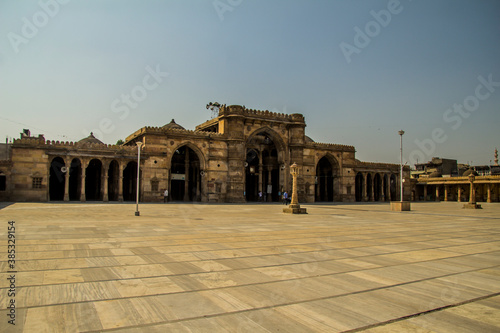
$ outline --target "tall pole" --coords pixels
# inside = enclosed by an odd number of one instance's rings
[[[138,207],[139,202],[139,198],[140,178],[140,152],[142,144],[142,142],[136,142],[138,149],[138,154],[137,171],[136,198],[136,207],[135,216],[140,216],[140,213]]]
[[[403,135],[405,132],[402,130],[401,130],[397,132],[400,136],[400,201],[403,202],[403,143],[402,139]]]

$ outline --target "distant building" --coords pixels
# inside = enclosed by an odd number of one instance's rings
[[[415,164],[415,170],[411,173],[413,178],[426,177],[438,176],[439,175],[443,177],[449,177],[458,176],[457,160],[451,159],[446,159],[437,157],[433,157],[432,160],[426,163]]]
[[[412,176],[411,183],[412,200],[421,201],[469,201],[471,184],[468,178],[471,174],[475,176],[474,185],[474,194],[477,202],[500,202],[500,167],[498,164],[498,153],[495,148],[495,165],[471,166],[467,164],[457,164],[457,160],[434,158],[429,163],[416,164],[416,170],[411,172]]]

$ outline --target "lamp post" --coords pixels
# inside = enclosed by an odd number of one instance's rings
[[[139,202],[139,198],[140,178],[140,152],[142,144],[142,142],[136,142],[138,149],[138,160],[137,165],[138,163],[137,170],[137,177],[136,196],[136,207],[135,216],[140,216],[140,213],[138,207]]]
[[[400,136],[400,198],[401,204],[403,201],[403,143],[402,138],[405,132],[402,130],[401,130],[397,132]]]

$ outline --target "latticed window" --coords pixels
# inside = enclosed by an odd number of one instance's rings
[[[43,178],[41,177],[33,177],[32,182],[32,188],[34,189],[38,189],[42,188],[42,182]]]

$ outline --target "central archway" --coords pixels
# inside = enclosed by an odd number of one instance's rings
[[[201,166],[200,159],[195,151],[186,145],[176,149],[171,160],[170,196],[171,200],[176,201],[201,201]]]
[[[284,144],[276,133],[268,128],[265,128],[253,133],[249,138],[246,145],[245,178],[245,191],[246,201],[257,201],[261,200],[269,202],[280,200],[280,192],[284,191],[283,186],[283,181],[280,177],[280,167],[284,158],[283,148]],[[259,192],[262,192],[262,198],[259,197]]]

